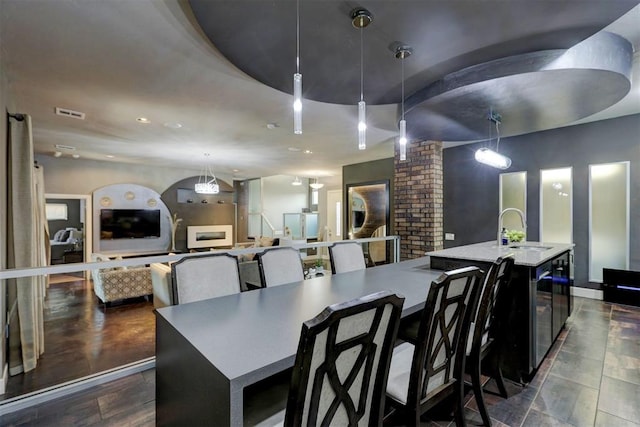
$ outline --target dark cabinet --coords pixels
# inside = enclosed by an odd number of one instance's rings
[[[511,301],[509,319],[511,333],[505,339],[506,352],[503,361],[503,372],[506,377],[517,382],[526,383],[531,379],[561,331],[570,313],[570,285],[570,251],[566,251],[536,266],[516,264],[513,272],[511,292],[507,299]],[[488,262],[456,258],[431,256],[431,268],[447,270],[475,265],[486,270],[489,266]]]

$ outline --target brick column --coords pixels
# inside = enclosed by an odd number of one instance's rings
[[[395,171],[394,185],[395,233],[401,237],[400,259],[405,260],[424,256],[425,252],[443,248],[443,185],[442,162],[442,142],[436,141],[411,142],[407,147],[407,160],[400,162],[399,157],[399,152],[396,148],[394,161]]]

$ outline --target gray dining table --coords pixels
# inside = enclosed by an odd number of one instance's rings
[[[188,425],[243,426],[244,388],[293,367],[303,321],[313,318],[329,305],[351,300],[383,290],[389,290],[405,298],[402,318],[420,311],[424,306],[430,283],[443,273],[439,270],[430,270],[428,257],[373,267],[358,271],[308,279],[304,281],[175,306],[161,308],[156,311],[156,424],[160,426],[171,425]]]

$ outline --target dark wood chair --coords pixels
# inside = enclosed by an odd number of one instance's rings
[[[171,298],[174,305],[238,293],[241,292],[237,257],[222,253],[186,257],[171,265]]]
[[[508,289],[511,282],[511,275],[514,262],[513,255],[499,258],[493,262],[486,275],[483,288],[474,322],[472,324],[472,331],[467,344],[467,360],[465,366],[470,376],[476,402],[484,424],[491,427],[491,422],[484,399],[481,374],[487,375],[495,379],[500,395],[506,398],[507,394],[501,367],[504,351],[501,347],[503,343],[502,337],[507,333],[510,307],[509,303],[505,297],[510,294]]]
[[[329,306],[314,318],[303,323],[285,409],[259,422],[252,421],[257,427],[281,425],[284,419],[284,426],[382,426],[384,412],[385,392],[389,367],[404,299],[386,290],[347,302]]]
[[[420,425],[420,416],[449,397],[453,400],[456,425],[465,426],[463,402],[464,394],[464,383],[463,378],[466,346],[470,325],[479,296],[483,272],[476,267],[467,267],[443,273],[436,281],[431,283],[424,309],[421,313],[415,344],[407,342],[401,344],[394,349],[387,387],[387,401],[394,410],[391,416],[393,421],[400,417],[406,425]]]

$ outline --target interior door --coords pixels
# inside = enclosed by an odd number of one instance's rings
[[[327,230],[322,233],[323,238],[329,241],[343,240],[343,233],[342,226],[343,222],[342,213],[342,190],[327,190],[327,211],[326,215],[327,221]]]

